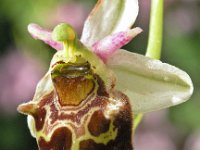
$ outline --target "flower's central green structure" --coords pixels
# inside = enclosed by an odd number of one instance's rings
[[[70,25],[62,23],[55,27],[52,33],[43,29],[35,24],[30,24],[28,29],[34,38],[42,40],[57,50],[58,50],[53,57],[48,71],[38,84],[32,101],[21,105],[17,108],[20,112],[28,115],[28,125],[32,135],[37,139],[39,150],[133,150],[133,145],[132,141],[133,135],[134,116],[143,113],[160,109],[179,104],[189,99],[193,91],[193,86],[190,77],[183,71],[175,67],[147,57],[122,50],[121,47],[129,42],[138,34],[142,31],[139,27],[130,29],[138,13],[138,4],[137,0],[99,0],[95,8],[86,21],[84,27],[82,36],[80,42],[74,30]]]

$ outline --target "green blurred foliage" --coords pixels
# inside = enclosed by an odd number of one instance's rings
[[[26,124],[23,122],[26,122],[26,118],[19,115],[14,116],[6,115],[1,115],[0,117],[1,121],[0,126],[0,134],[1,132],[0,141],[0,149],[3,150],[11,150],[15,149],[22,150],[32,150],[37,149],[37,145],[35,139],[34,140],[31,136],[30,138],[30,133],[28,129]]]
[[[200,127],[200,116],[199,118],[200,112],[200,78],[199,80],[200,74],[200,43],[199,45],[200,39],[200,33],[199,35],[197,30],[196,32],[190,35],[174,36],[176,37],[168,35],[167,39],[166,40],[166,49],[168,49],[171,51],[166,52],[168,57],[168,62],[170,62],[174,64],[177,64],[178,67],[182,68],[188,72],[191,77],[193,81],[194,87],[194,93],[190,101],[187,102],[181,105],[171,108],[171,112],[170,116],[173,122],[179,127],[186,131],[191,132],[191,130],[199,129]]]
[[[195,0],[190,2],[188,1],[184,1],[181,3],[175,2],[167,9],[169,16],[171,12],[173,15],[167,19],[165,23],[166,27],[164,39],[165,43],[164,44],[164,51],[163,55],[165,60],[170,63],[184,70],[189,74],[192,79],[194,86],[194,93],[191,98],[191,100],[183,104],[170,108],[170,118],[176,127],[186,134],[189,134],[194,131],[200,129],[200,81],[199,76],[200,78],[200,16],[199,18],[200,10],[200,5],[199,1]]]
[[[31,38],[27,31],[27,25],[32,22],[38,23],[42,25],[46,25],[48,24],[45,20],[46,16],[45,16],[47,12],[51,10],[58,1],[56,0],[39,0],[35,1],[31,0],[22,0],[15,2],[17,1],[11,0],[1,0],[0,9],[0,17],[1,19],[0,30],[3,30],[3,34],[1,31],[2,36],[0,38],[1,41],[5,41],[3,46],[5,47],[1,47],[1,52],[3,51],[10,46],[17,47],[22,51],[26,52],[27,49],[32,49],[31,53],[36,55],[42,59],[47,61],[51,56],[51,54],[49,57],[49,51],[45,50],[50,47],[48,47],[41,42],[37,42]],[[8,42],[6,46],[5,42]]]

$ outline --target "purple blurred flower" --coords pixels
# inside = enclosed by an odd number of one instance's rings
[[[143,133],[142,133],[138,136],[135,148],[138,150],[176,150],[174,145],[172,141],[169,137],[164,135],[164,134],[157,132],[149,132],[151,131]]]
[[[166,26],[168,30],[174,34],[174,32],[177,33],[188,34],[193,32],[198,29],[199,29],[199,15],[198,2],[197,0],[185,1],[187,0],[183,0],[177,4],[177,8],[168,12],[166,19]],[[172,5],[176,5],[176,2],[173,2]]]
[[[192,134],[188,137],[186,144],[184,148],[184,150],[200,150],[200,132],[196,132]]]
[[[24,55],[21,53],[17,51],[13,52],[13,51],[0,58],[0,69],[1,67],[0,74],[0,84],[1,82],[0,91],[0,107],[1,111],[6,112],[12,113],[16,111],[16,107],[22,102],[27,101],[33,96],[36,84],[40,78],[43,72],[43,68],[40,62],[31,56],[31,57]]]
[[[174,139],[176,136],[176,132],[175,130],[167,119],[167,112],[162,110],[163,111],[149,113],[145,115],[144,119],[142,123],[136,132],[135,139],[135,146],[137,150],[176,150],[174,141],[173,137]]]
[[[67,22],[73,26],[80,35],[83,25],[88,13],[88,11],[84,6],[79,4],[80,3],[70,2],[69,4],[69,2],[65,4],[62,3],[58,5],[57,6],[54,10],[48,13],[48,15],[47,22],[51,24],[52,28],[61,22]]]

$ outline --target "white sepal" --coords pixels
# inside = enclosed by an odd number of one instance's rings
[[[117,77],[116,88],[126,94],[129,98],[134,112],[137,113],[153,111],[169,107],[175,105],[179,104],[189,99],[193,92],[193,85],[189,75],[185,72],[171,65],[162,62],[158,60],[151,59],[142,55],[137,54],[133,53],[123,50],[118,50],[113,54],[107,62],[108,67],[113,70]]]

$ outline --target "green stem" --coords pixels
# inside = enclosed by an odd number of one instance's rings
[[[161,54],[162,42],[163,23],[163,0],[152,0],[151,3],[151,7],[150,22],[148,44],[146,54],[147,57],[150,57],[156,59],[160,59]]]
[[[136,115],[135,114],[134,123],[134,129],[136,129],[142,120],[143,116],[143,114],[141,113]]]
[[[146,56],[155,59],[160,59],[161,55],[162,42],[163,22],[163,0],[151,0],[151,9],[150,20],[149,35],[148,40],[148,44],[146,52]],[[142,113],[135,115],[134,124],[134,125],[135,130],[141,121],[143,117],[143,115]]]

